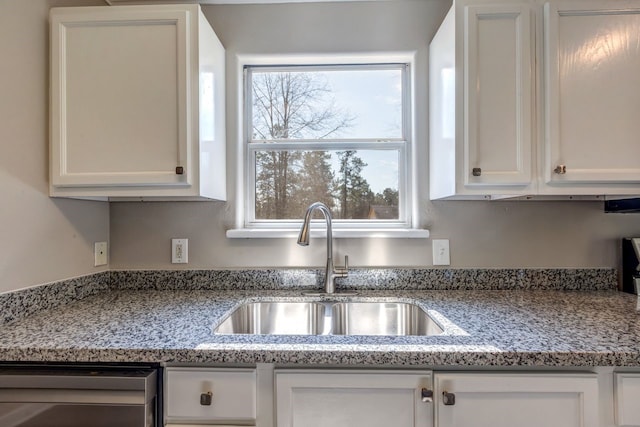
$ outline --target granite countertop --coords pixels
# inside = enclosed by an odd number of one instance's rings
[[[211,329],[241,302],[279,299],[296,300],[301,298],[301,290],[133,290],[119,289],[100,293],[57,307],[42,310],[0,328],[0,359],[6,361],[132,362],[215,363],[244,364],[266,363],[324,365],[537,366],[640,366],[640,316],[636,309],[637,297],[610,290],[588,291],[530,290],[367,290],[352,298],[414,302],[429,312],[445,330],[442,335],[424,337],[334,336],[214,335]]]

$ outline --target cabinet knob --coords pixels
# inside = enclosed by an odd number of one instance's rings
[[[175,171],[176,174],[179,175],[183,175],[184,173],[184,168],[181,166],[176,166]]]
[[[453,393],[448,393],[447,391],[443,391],[443,401],[444,405],[450,406],[455,405],[455,394]]]
[[[422,402],[429,403],[433,402],[433,391],[425,388],[422,388],[421,391],[421,398]]]
[[[210,391],[206,393],[202,393],[200,396],[200,405],[205,406],[210,406],[212,403],[212,392]]]
[[[554,169],[554,173],[559,174],[566,174],[566,165],[559,165]]]
[[[482,172],[481,168],[480,168],[477,167],[472,169],[472,175],[478,177],[479,175],[480,177]]]

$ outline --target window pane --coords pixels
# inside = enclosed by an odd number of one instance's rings
[[[330,151],[293,150],[289,151],[256,151],[255,220],[292,219],[301,219],[307,207],[313,202],[320,201],[324,203],[331,209],[334,219],[381,220],[399,220],[399,150],[336,150]]]
[[[253,140],[294,139],[367,139],[381,140],[402,138],[402,68],[388,69],[353,69],[286,71],[263,71],[254,68],[251,75]]]

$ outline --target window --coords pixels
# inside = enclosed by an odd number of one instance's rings
[[[321,201],[331,209],[335,229],[403,229],[411,227],[410,172],[410,111],[409,64],[404,63],[382,64],[245,66],[245,139],[246,149],[245,228],[296,228],[310,203]]]

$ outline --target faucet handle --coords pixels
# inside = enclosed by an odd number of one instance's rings
[[[338,276],[341,277],[346,277],[348,274],[348,267],[349,269],[348,262],[348,255],[345,255],[345,262],[344,267],[337,267],[334,269],[336,274],[340,275]]]

